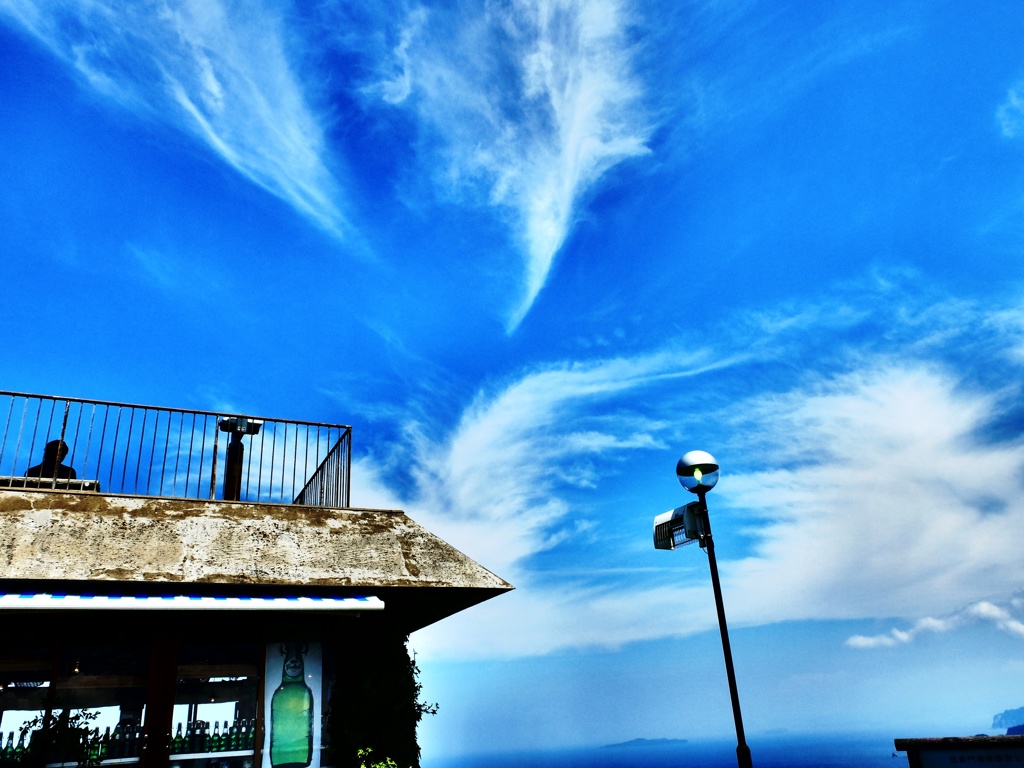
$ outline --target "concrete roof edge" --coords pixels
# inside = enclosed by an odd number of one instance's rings
[[[287,585],[311,585],[347,587],[449,587],[509,590],[513,586],[421,526],[401,510],[345,509],[238,502],[225,502],[18,489],[0,491],[0,539],[8,543],[0,558],[0,578]]]

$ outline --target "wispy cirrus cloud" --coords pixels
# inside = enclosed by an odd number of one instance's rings
[[[583,198],[612,166],[645,153],[654,122],[644,102],[644,86],[633,66],[632,5],[617,0],[516,0],[510,3],[485,2],[478,13],[418,7],[410,13],[380,82],[371,89],[388,103],[409,107],[432,138],[424,150],[440,155],[443,168],[438,180],[455,195],[481,193],[488,203],[510,211],[525,260],[521,294],[508,316],[508,331],[516,329],[539,294],[574,222]]]
[[[415,424],[407,428],[415,458],[411,471],[418,494],[411,507],[427,526],[497,570],[512,575],[521,573],[523,559],[553,546],[574,531],[585,517],[570,514],[571,507],[564,497],[567,490],[594,486],[594,462],[607,461],[610,455],[657,446],[666,423],[652,415],[638,412],[620,398],[664,382],[698,375],[701,370],[728,364],[696,351],[684,365],[677,355],[664,352],[633,359],[611,359],[582,364],[554,365],[528,373],[495,392],[482,392],[467,408],[451,432],[441,440],[432,439]]]
[[[84,83],[96,93],[127,110],[148,119],[168,123],[198,141],[244,177],[279,198],[320,227],[338,236],[347,225],[338,205],[340,191],[328,167],[324,132],[319,118],[308,103],[289,52],[284,18],[275,6],[259,2],[239,4],[214,0],[123,2],[116,0],[57,0],[43,4],[20,0],[1,0],[0,11],[78,73]]]
[[[1024,504],[1019,500],[1024,461],[1018,441],[989,445],[976,437],[1001,407],[992,395],[959,393],[956,377],[923,367],[867,361],[859,370],[774,397],[754,398],[737,404],[749,417],[734,425],[728,450],[733,460],[768,465],[762,472],[732,472],[721,482],[714,499],[719,537],[738,525],[754,541],[751,552],[719,551],[731,621],[740,627],[792,620],[847,620],[896,616],[914,617],[974,601],[959,619],[916,618],[913,630],[850,643],[854,646],[906,642],[920,632],[952,629],[966,619],[989,619],[1002,630],[1020,634],[1020,621],[977,596],[1012,592],[1024,576],[1013,532],[1024,524]],[[507,655],[542,653],[571,646],[615,646],[626,642],[703,631],[715,626],[703,569],[669,587],[655,574],[618,579],[568,577],[556,589],[537,582],[523,565],[526,555],[550,545],[544,534],[567,510],[558,490],[549,484],[536,489],[544,496],[507,500],[515,512],[507,517],[448,519],[440,493],[421,499],[427,523],[526,589],[421,635],[416,642],[424,652]],[[556,473],[572,449],[557,457],[539,452],[536,470]],[[495,466],[464,485],[483,497],[480,488],[501,471]],[[664,424],[651,435],[654,440],[679,431],[678,425]],[[747,443],[738,433],[755,429],[759,439]],[[519,450],[526,456],[532,440],[521,434]],[[451,461],[451,453],[432,456],[440,465]],[[433,479],[441,488],[450,480],[435,472]],[[477,443],[474,450],[485,455],[490,449]],[[516,465],[507,476],[514,483]]]
[[[773,392],[751,392],[706,415],[717,424],[720,442],[711,449],[730,466],[714,494],[717,539],[748,540],[718,551],[732,622],[739,626],[794,620],[853,620],[905,617],[913,628],[859,644],[900,642],[921,632],[955,628],[957,621],[987,619],[1004,631],[1017,632],[1019,620],[985,596],[1014,593],[1024,576],[1013,532],[1023,525],[1024,440],[1013,412],[1019,308],[999,308],[887,306],[876,301],[875,321],[892,332],[883,345],[854,337],[828,314],[834,347],[844,338],[845,352]],[[715,621],[701,559],[673,568],[673,583],[639,563],[635,572],[610,578],[597,567],[589,577],[579,559],[557,584],[532,570],[533,556],[572,538],[607,536],[604,522],[579,509],[580,491],[600,475],[602,495],[632,497],[628,470],[619,489],[609,470],[624,457],[664,449],[694,428],[682,390],[705,390],[711,377],[731,388],[767,363],[807,359],[801,348],[814,313],[802,311],[794,324],[782,322],[779,312],[761,330],[776,341],[751,344],[752,329],[743,325],[743,338],[721,339],[722,348],[683,369],[679,350],[531,371],[502,388],[479,394],[445,438],[428,440],[414,425],[404,454],[414,481],[408,497],[389,501],[521,588],[516,592],[417,634],[417,649],[432,655],[505,656],[540,654],[575,646],[607,646],[710,629]],[[358,466],[356,489],[372,487],[378,500],[388,497],[374,461]],[[974,372],[942,361],[947,354],[1005,374],[982,384]],[[949,616],[956,605],[972,606],[958,619]],[[726,349],[743,347],[747,356],[728,356]],[[851,323],[866,314],[850,310]]]
[[[519,590],[417,634],[416,651],[430,655],[485,656],[532,655],[574,645],[612,645],[632,641],[649,632],[665,631],[657,616],[677,616],[675,631],[681,634],[701,615],[709,623],[715,616],[698,588],[682,599],[693,610],[680,612],[680,589],[667,587],[650,589],[640,601],[629,591],[594,583],[590,578],[569,579],[556,591],[536,583],[527,560],[573,537],[586,536],[595,522],[568,501],[572,491],[594,487],[597,466],[626,460],[633,453],[661,446],[668,423],[631,406],[637,394],[733,364],[735,360],[716,360],[705,352],[691,352],[683,366],[678,351],[666,351],[631,359],[610,359],[584,364],[553,365],[527,373],[495,391],[479,393],[449,434],[432,440],[415,424],[409,426],[408,464],[415,481],[411,497],[398,498],[383,479],[382,464],[369,458],[357,462],[353,472],[353,500],[360,505],[405,509],[411,517],[517,586]]]

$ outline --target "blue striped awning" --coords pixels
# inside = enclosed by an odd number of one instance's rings
[[[44,609],[49,610],[187,610],[268,611],[347,611],[384,610],[384,602],[375,596],[331,597],[270,597],[248,596],[225,597],[172,594],[160,595],[104,595],[49,593],[0,593],[0,610]]]

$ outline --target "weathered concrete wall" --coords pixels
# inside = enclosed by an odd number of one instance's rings
[[[512,587],[398,511],[325,509],[310,507],[176,500],[22,490],[0,490],[0,579],[95,580],[376,587],[409,586],[508,589]]]

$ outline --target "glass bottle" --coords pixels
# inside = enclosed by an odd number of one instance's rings
[[[183,733],[183,725],[181,721],[177,725],[177,729],[174,737],[172,741],[171,752],[175,754],[181,754],[184,752],[185,740]]]
[[[285,657],[282,672],[282,682],[274,692],[271,703],[270,754],[272,768],[304,768],[311,764],[313,745],[313,714],[314,708],[312,692],[305,682],[303,655],[308,651],[306,645],[295,643],[281,644],[281,652]]]
[[[122,724],[118,723],[114,728],[111,738],[111,748],[110,757],[115,758],[121,758],[125,756],[125,744]]]
[[[251,724],[249,719],[242,719],[240,727],[239,738],[240,748],[245,750],[254,749],[254,736]]]
[[[100,745],[100,759],[107,759],[112,757],[112,748],[113,750],[111,731],[110,726],[106,726],[105,731],[102,737]]]
[[[17,745],[14,750],[13,755],[14,762],[20,762],[24,757],[26,750],[25,740],[28,729],[27,728],[20,730],[20,733]]]
[[[126,735],[126,757],[139,757],[141,752],[141,724],[137,723],[133,723],[128,726],[128,731]]]
[[[88,738],[87,754],[90,760],[99,761],[102,759],[102,743],[98,726]]]
[[[14,745],[14,733],[12,730],[9,735],[5,746],[0,754],[6,759],[13,759]],[[2,738],[2,733],[0,733],[0,738]]]
[[[244,719],[236,719],[234,724],[235,734],[233,742],[235,750],[244,750],[248,748],[247,741],[248,735],[245,729],[245,723]]]

